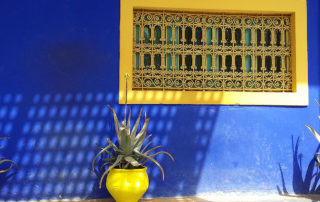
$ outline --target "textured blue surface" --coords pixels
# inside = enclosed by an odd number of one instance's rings
[[[118,97],[119,51],[119,1],[105,1],[66,0],[62,1],[0,1],[0,136],[10,136],[10,140],[0,143],[6,147],[0,150],[1,154],[16,161],[20,169],[0,176],[0,201],[7,200],[51,199],[79,197],[84,198],[96,198],[109,197],[105,190],[99,191],[97,186],[98,180],[96,175],[90,176],[90,163],[99,146],[108,136],[115,140],[112,116],[105,104],[111,104],[119,114],[125,108],[117,104]],[[292,182],[299,189],[306,186],[295,182],[293,172],[292,136],[294,141],[300,136],[299,158],[302,158],[302,175],[306,172],[306,168],[317,146],[317,142],[304,126],[307,123],[319,130],[319,123],[317,117],[319,109],[312,99],[319,99],[319,35],[319,0],[308,0],[308,37],[310,105],[306,107],[232,106],[160,105],[147,105],[143,106],[151,120],[149,130],[155,138],[154,146],[160,144],[174,156],[177,162],[173,163],[166,158],[158,158],[166,172],[166,179],[162,183],[160,170],[150,165],[148,169],[150,180],[150,187],[146,196],[162,196],[193,195],[199,193],[224,191],[277,192],[276,186],[282,187],[279,163],[282,169],[285,183],[289,192],[293,193]],[[132,106],[134,117],[136,117],[140,106]]]

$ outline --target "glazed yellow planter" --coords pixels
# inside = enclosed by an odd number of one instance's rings
[[[149,185],[149,181],[148,176],[146,172],[146,167],[139,169],[112,169],[109,173],[107,177],[106,186],[108,190],[112,196],[116,201],[117,202],[137,202],[143,195],[146,191]]]

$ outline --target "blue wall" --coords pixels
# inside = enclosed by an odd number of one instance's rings
[[[73,198],[98,198],[109,197],[107,190],[99,190],[97,186],[98,180],[97,175],[90,175],[90,164],[98,145],[105,144],[106,136],[115,139],[112,116],[105,104],[111,104],[119,114],[125,108],[117,104],[118,97],[119,51],[119,1],[90,1],[62,0],[58,1],[1,1],[0,8],[0,136],[10,136],[10,140],[0,143],[5,147],[1,151],[1,155],[15,160],[20,168],[4,175],[0,175],[0,200],[19,200]],[[318,0],[308,0],[308,33],[310,105],[306,107],[234,106],[160,105],[147,105],[143,107],[151,119],[149,130],[155,138],[155,145],[162,144],[166,150],[174,155],[176,162],[172,163],[166,158],[158,158],[166,172],[166,179],[162,183],[160,171],[151,165],[148,169],[150,180],[150,187],[146,196],[164,196],[193,195],[208,192],[270,192],[277,193],[277,185],[282,192],[284,182],[289,193],[308,193],[307,184],[301,181],[317,147],[317,142],[304,126],[307,123],[319,130],[318,116],[319,109],[312,99],[319,99],[319,44],[320,5]],[[300,140],[296,158],[292,149],[299,136]],[[134,105],[133,111],[136,118],[140,106]],[[300,158],[301,162],[302,174],[299,165]],[[282,171],[283,184],[279,164]]]

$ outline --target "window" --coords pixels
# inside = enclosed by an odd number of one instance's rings
[[[215,91],[229,91],[292,92],[292,74],[290,37],[291,29],[290,15],[263,15],[241,14],[223,14],[203,13],[181,12],[164,10],[160,11],[146,10],[134,10],[133,17],[133,29],[135,34],[133,42],[133,83],[133,89],[140,90],[192,90]]]
[[[276,105],[308,105],[306,34],[306,2],[297,0],[287,0],[280,2],[272,0],[254,1],[230,0],[222,1],[214,0],[187,1],[173,0],[170,5],[155,1],[138,0],[133,2],[128,0],[121,0],[120,54],[120,82],[119,99],[120,103],[124,103],[124,74],[128,73],[132,76],[128,86],[128,103],[173,104],[231,104]],[[291,1],[291,7],[286,6]]]

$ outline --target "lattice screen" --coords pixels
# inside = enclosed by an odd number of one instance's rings
[[[133,89],[146,90],[201,90],[224,91],[272,91],[281,92],[292,91],[292,78],[290,34],[291,30],[290,15],[266,15],[232,14],[197,13],[185,12],[138,10],[134,10],[133,66]]]

